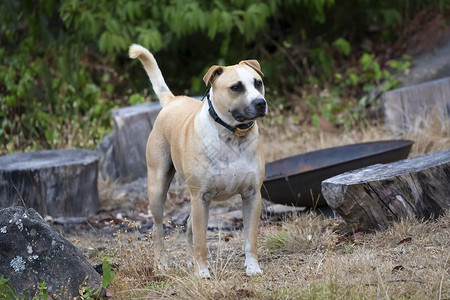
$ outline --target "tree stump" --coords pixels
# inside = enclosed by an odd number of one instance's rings
[[[161,105],[157,102],[151,102],[118,109],[113,112],[114,126],[114,131],[104,139],[97,149],[100,155],[99,170],[103,179],[108,179],[124,181],[146,176],[147,171],[145,154],[148,137],[153,127],[155,120],[161,109]]]
[[[390,91],[383,94],[383,100],[385,115],[385,120],[387,128],[393,133],[405,133],[425,122],[429,123],[434,123],[446,130],[450,129],[450,77],[443,79]]]
[[[36,210],[43,216],[50,215],[55,217],[62,216],[87,216],[96,213],[99,207],[97,182],[98,172],[98,154],[93,151],[77,149],[69,150],[54,150],[20,153],[0,157],[0,207],[7,207],[19,204]]]
[[[328,179],[322,182],[322,192],[329,206],[339,214],[345,221],[356,224],[363,230],[375,229],[380,230],[386,229],[392,222],[405,218],[436,218],[450,208],[450,150],[448,150],[387,164],[379,164],[339,175]]]

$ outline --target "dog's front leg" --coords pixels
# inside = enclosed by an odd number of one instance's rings
[[[187,235],[190,251],[194,258],[194,271],[197,276],[204,278],[210,278],[207,261],[207,256],[206,239],[209,210],[210,201],[206,201],[198,197],[191,197],[191,214],[188,220],[187,229]]]
[[[260,217],[261,207],[261,194],[259,189],[250,188],[247,192],[242,194],[243,208],[244,233],[245,245],[245,259],[246,275],[251,276],[263,273],[258,263],[257,248],[258,226]]]

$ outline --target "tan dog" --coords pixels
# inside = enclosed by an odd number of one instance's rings
[[[187,231],[189,250],[194,259],[195,274],[202,277],[210,277],[207,260],[206,236],[210,202],[225,200],[237,194],[241,196],[243,203],[243,210],[245,245],[245,263],[247,275],[262,274],[257,257],[257,244],[258,226],[261,208],[261,196],[260,191],[264,176],[264,161],[258,138],[258,127],[255,121],[267,114],[267,104],[264,98],[264,88],[261,78],[262,74],[259,63],[255,60],[245,60],[236,65],[226,67],[218,66],[211,67],[203,79],[206,85],[212,84],[207,100],[203,102],[184,96],[174,96],[169,89],[153,56],[148,50],[138,45],[132,45],[129,50],[130,57],[139,59],[142,63],[162,106],[148,140],[146,153],[148,172],[148,193],[150,208],[154,218],[153,236],[155,257],[161,266],[167,267],[164,247],[163,210],[169,185],[176,171],[186,180],[191,197],[191,214],[188,220]]]

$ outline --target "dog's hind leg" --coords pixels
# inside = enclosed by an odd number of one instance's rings
[[[160,269],[167,268],[167,263],[164,244],[164,233],[163,222],[164,208],[170,183],[174,175],[175,170],[168,154],[168,157],[158,157],[158,159],[148,159],[147,166],[148,164],[148,192],[149,206],[154,219],[152,239],[153,237],[153,247],[155,262]]]

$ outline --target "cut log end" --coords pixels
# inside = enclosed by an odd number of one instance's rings
[[[52,150],[13,154],[6,156],[0,157],[0,207],[9,207],[17,204],[36,209],[41,215],[62,216],[87,216],[96,213],[99,205],[97,181],[98,171],[98,156],[95,151],[76,149],[69,150]]]
[[[362,229],[386,229],[392,222],[405,218],[423,218],[427,219],[437,217],[450,208],[450,159],[450,150],[447,150],[431,154],[382,165],[376,165],[342,174],[323,181],[322,186],[322,192],[328,204],[332,208],[348,222],[355,223]]]

